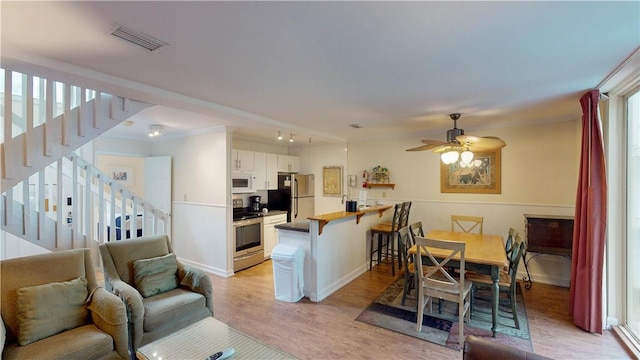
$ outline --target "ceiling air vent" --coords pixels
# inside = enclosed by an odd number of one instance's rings
[[[120,25],[115,25],[110,34],[127,41],[143,48],[150,51],[155,51],[167,46],[169,45],[164,42],[146,34],[129,29]]]

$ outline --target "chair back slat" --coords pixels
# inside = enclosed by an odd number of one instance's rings
[[[419,221],[410,225],[409,229],[410,231],[412,245],[415,245],[415,237],[420,236],[420,237],[424,237],[424,232],[421,221]]]
[[[406,226],[399,229],[397,233],[398,238],[399,250],[403,260],[406,265],[405,269],[408,269],[409,265],[413,261],[409,255],[408,252],[412,245],[411,240],[411,235],[409,231],[409,227]]]
[[[505,252],[507,256],[507,258],[510,258],[510,255],[513,250],[514,246],[514,240],[517,235],[518,235],[518,231],[514,228],[510,228],[509,231],[507,239],[505,243]]]
[[[451,231],[461,231],[467,233],[475,232],[479,234],[483,234],[483,217],[475,216],[451,215]]]
[[[392,226],[391,231],[394,232],[398,231],[400,227],[400,220],[402,209],[402,203],[395,204],[394,211],[394,212],[392,220]]]
[[[399,226],[398,228],[404,227],[409,225],[408,223],[409,219],[410,211],[412,203],[410,201],[408,202],[403,202],[402,204],[399,222]]]
[[[464,287],[464,276],[465,271],[464,260],[465,243],[456,241],[437,240],[420,237],[415,238],[417,250],[415,261],[420,282],[424,282],[427,286],[449,292],[457,292]],[[460,271],[461,276],[459,280],[451,276],[446,265],[455,257],[459,255]],[[429,248],[448,250],[447,256],[442,259],[440,255],[438,259],[432,254]],[[427,256],[432,263],[426,272],[421,271],[422,265],[422,256]]]
[[[521,259],[525,250],[526,245],[521,239],[520,235],[516,235],[512,250],[508,257],[509,263],[509,274],[512,282],[516,280],[517,270]]]

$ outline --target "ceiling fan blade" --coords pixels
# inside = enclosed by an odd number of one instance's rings
[[[505,147],[506,143],[501,139],[497,137],[490,136],[484,137],[479,137],[471,135],[460,135],[455,138],[462,144],[468,146],[471,151],[485,151],[497,149]]]
[[[459,145],[456,144],[450,145],[446,143],[445,144],[438,147],[435,149],[434,150],[435,153],[441,153],[446,152],[452,150],[459,150]]]
[[[434,140],[422,139],[424,140],[421,140],[422,143],[428,145],[438,146],[447,144],[448,143],[444,141]]]
[[[405,151],[422,151],[431,149],[435,147],[437,145],[422,145],[420,146],[408,149]]]
[[[421,142],[426,145],[424,145],[406,150],[407,151],[420,151],[429,150],[448,143],[445,142],[436,140],[421,140]]]

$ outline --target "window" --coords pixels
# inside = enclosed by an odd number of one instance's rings
[[[626,327],[636,340],[640,339],[640,91],[637,91],[626,99],[626,110],[628,135],[627,158],[627,203],[626,258],[627,271],[626,284]]]

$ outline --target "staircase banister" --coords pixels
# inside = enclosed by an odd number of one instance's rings
[[[137,195],[129,189],[125,187],[97,168],[80,156],[74,153],[69,153],[66,157],[70,160],[77,158],[78,165],[87,169],[91,169],[90,173],[93,176],[100,176],[104,178],[105,184],[111,187],[113,191],[120,193],[123,199],[126,198],[131,200],[137,204],[137,205],[154,211],[154,215],[164,220],[168,219],[170,215]]]

